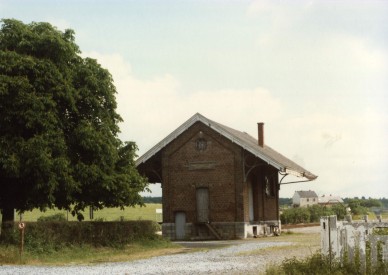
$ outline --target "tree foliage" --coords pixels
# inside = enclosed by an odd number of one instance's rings
[[[140,192],[147,188],[146,180],[137,173],[134,161],[137,148],[135,142],[122,142],[118,137],[119,129],[118,124],[122,119],[116,112],[115,87],[110,73],[99,65],[95,59],[82,58],[72,30],[59,31],[48,23],[35,23],[27,24],[11,19],[3,19],[0,31],[0,207],[4,215],[13,208],[23,212],[38,207],[42,209],[55,206],[61,209],[72,210],[74,215],[89,206],[99,209],[106,207],[131,206],[142,203]]]
[[[301,207],[291,208],[285,209],[281,215],[281,223],[285,224],[308,223],[319,222],[321,217],[324,216],[337,215],[338,219],[344,219],[346,212],[345,206],[341,204],[336,204],[329,207],[325,206],[318,205],[314,205],[307,207]]]
[[[382,206],[383,207],[388,209],[388,199],[386,198],[380,198],[379,201],[381,202]]]
[[[344,201],[347,203],[351,210],[352,214],[360,215],[364,215],[368,214],[369,207],[370,208],[374,207],[381,208],[383,205],[381,199],[380,200],[371,198],[367,199],[364,197],[361,199],[356,198],[350,199],[352,198],[346,198]]]
[[[303,207],[301,208],[289,208],[283,211],[283,212],[280,217],[281,218],[281,222],[282,224],[297,223],[309,223],[311,215],[308,209]]]
[[[160,203],[161,205],[162,201],[162,197],[156,197],[147,196],[143,197],[143,199],[144,203]]]
[[[292,205],[292,198],[279,198],[279,204],[282,208],[282,206],[287,206]]]

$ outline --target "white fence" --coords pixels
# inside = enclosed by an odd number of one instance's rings
[[[337,216],[329,216],[327,217],[321,217],[320,221],[321,229],[321,252],[326,255],[330,256],[330,259],[338,259],[343,263],[346,261],[359,264],[361,269],[364,270],[373,265],[374,266],[380,262],[388,262],[388,222],[376,221],[368,221],[367,215],[364,221],[351,221],[351,218],[346,221],[337,221]],[[385,235],[380,235],[381,233]]]

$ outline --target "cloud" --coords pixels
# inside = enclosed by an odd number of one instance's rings
[[[121,131],[120,136],[122,140],[132,140],[136,142],[139,148],[139,155],[144,153],[162,139],[197,112],[201,113],[211,119],[242,131],[246,131],[255,137],[256,133],[256,123],[260,121],[273,121],[281,117],[282,109],[280,101],[272,96],[268,90],[261,88],[235,90],[231,89],[215,90],[204,90],[186,94],[180,90],[180,82],[172,76],[167,74],[144,80],[135,77],[131,65],[125,61],[120,54],[103,54],[96,52],[87,52],[82,55],[94,58],[105,68],[109,70],[113,77],[116,88],[118,92],[116,99],[118,103],[118,112],[125,121],[120,125]],[[161,195],[160,185],[152,186],[152,195],[157,196]],[[142,195],[151,195],[147,193]]]
[[[48,17],[43,21],[49,22],[59,30],[63,31],[67,29],[72,29],[71,26],[71,24],[66,20],[62,18],[58,18]]]
[[[252,1],[247,10],[247,14],[250,16],[255,16],[262,13],[272,12],[274,9],[275,3],[270,1],[264,1],[266,0],[261,1],[257,0],[258,1]]]
[[[378,19],[379,6],[375,3],[365,4],[371,17],[366,17],[362,7],[357,5],[342,5],[334,3],[328,4],[321,1],[298,1],[294,2],[268,1],[253,1],[247,9],[247,13],[251,18],[251,24],[257,27],[256,47],[258,54],[258,64],[263,64],[264,72],[268,71],[282,76],[284,83],[298,87],[302,86],[304,90],[316,88],[337,94],[346,90],[353,90],[348,87],[357,87],[356,91],[367,86],[380,87],[385,80],[388,73],[388,54],[385,44],[378,43],[381,39],[374,28],[382,23],[373,17],[375,13]],[[374,35],[369,35],[362,30],[367,28],[366,25]],[[316,83],[321,83],[320,87],[314,87]]]
[[[309,12],[312,6],[312,1],[294,1],[290,2],[267,0],[256,0],[251,2],[246,11],[247,18],[260,18],[264,19],[266,23],[266,27],[270,27],[272,31],[278,33],[282,30],[286,29],[290,29],[294,27],[294,25],[298,23],[306,12]]]
[[[322,134],[322,138],[326,140],[325,144],[325,148],[329,148],[333,146],[334,144],[335,143],[341,139],[341,134],[336,134],[333,136],[332,134],[325,132],[323,133]]]
[[[118,93],[116,98],[118,103],[118,113],[123,117],[124,121],[121,126],[122,133],[121,135],[124,140],[135,140],[140,148],[140,155],[149,149],[197,112],[201,113],[211,119],[243,131],[248,131],[249,128],[256,132],[256,123],[260,121],[272,121],[279,117],[282,111],[280,101],[272,96],[269,91],[262,88],[234,90],[232,89],[195,91],[189,94],[180,91],[180,82],[172,76],[167,74],[144,80],[135,77],[131,67],[119,54],[103,54],[95,52],[90,52],[83,55],[98,59],[102,66],[108,69],[113,76]]]
[[[312,59],[315,55],[314,59],[318,61],[316,64],[323,70],[327,72],[331,71],[338,75],[353,74],[367,74],[369,75],[378,73],[387,72],[387,62],[388,60],[386,51],[376,47],[364,38],[351,35],[347,35],[340,33],[333,32],[325,38],[320,39],[320,45],[306,52],[308,53]]]
[[[365,193],[365,184],[373,182],[373,188],[367,192],[371,196],[380,196],[388,179],[385,171],[388,148],[385,139],[388,134],[388,115],[386,111],[367,105],[357,110],[357,114],[329,112],[325,109],[317,108],[306,115],[297,115],[289,110],[298,107],[286,99],[276,97],[267,89],[259,87],[252,89],[235,89],[201,90],[188,93],[183,93],[180,81],[174,76],[167,74],[156,76],[149,79],[139,79],[130,65],[120,54],[105,54],[91,52],[84,54],[94,58],[112,73],[117,90],[118,111],[125,121],[121,125],[122,132],[120,136],[123,140],[135,140],[140,149],[139,154],[142,154],[166,136],[195,113],[199,112],[211,119],[236,129],[256,135],[256,122],[262,121],[266,122],[266,143],[286,156],[291,158],[319,176],[315,182],[282,185],[281,196],[291,196],[295,190],[314,189],[320,194],[334,193],[339,195],[360,196]],[[373,67],[379,63],[371,63]],[[308,101],[303,103],[309,105]]]
[[[388,180],[385,170],[387,164],[388,146],[385,139],[388,134],[388,114],[367,107],[359,112],[359,116],[339,116],[332,114],[316,112],[307,117],[302,117],[285,120],[284,133],[299,133],[298,138],[288,138],[286,147],[282,145],[281,141],[277,140],[281,152],[287,156],[302,155],[307,168],[319,176],[315,182],[293,185],[283,185],[282,194],[292,194],[294,190],[313,189],[320,194],[335,193],[350,196],[363,196],[366,192],[369,196],[380,197],[386,195],[385,187]],[[365,186],[370,186],[369,190],[365,190]]]

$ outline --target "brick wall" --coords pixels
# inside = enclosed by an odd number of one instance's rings
[[[241,148],[202,123],[198,122],[168,145],[162,152],[162,160],[163,166],[162,171],[164,183],[169,183],[163,185],[163,204],[164,222],[173,223],[176,211],[185,211],[187,222],[197,222],[196,188],[209,188],[209,221],[214,222],[249,222],[248,182],[252,181],[254,212],[256,221],[275,220],[279,219],[278,210],[278,190],[277,185],[278,179],[277,170],[260,160],[254,160],[259,163],[244,183],[243,168],[243,153]],[[267,194],[265,188],[265,176],[271,179],[271,195]],[[206,148],[198,149],[196,142],[201,139],[206,141]]]
[[[237,164],[240,160],[241,149],[216,132],[199,122],[198,122],[185,132],[167,146],[163,152],[162,160],[163,166],[163,179],[165,183],[163,189],[164,222],[174,222],[174,213],[177,211],[185,211],[187,222],[197,222],[196,203],[196,189],[204,187],[209,189],[209,220],[213,222],[233,222],[237,220],[243,221],[242,211],[236,211],[236,206],[240,204],[242,209],[242,203],[237,200],[243,200],[242,187],[236,186],[235,182],[242,182],[242,166]],[[197,142],[200,138],[206,141],[206,148],[197,149]]]
[[[186,222],[185,231],[188,237],[207,236],[199,223],[199,215],[197,211],[197,189],[208,192],[209,200],[208,215],[207,220],[213,224],[223,238],[238,238],[247,235],[247,227],[250,221],[249,214],[249,205],[253,203],[254,213],[254,220],[251,224],[260,224],[270,221],[279,221],[278,206],[278,170],[244,150],[239,146],[224,137],[201,122],[197,122],[168,144],[149,160],[140,166],[140,170],[145,174],[162,181],[163,211],[163,234],[173,239],[175,235],[175,213],[180,212],[185,212]],[[271,193],[266,187],[266,177],[271,179]],[[248,187],[251,183],[253,201],[250,203]]]

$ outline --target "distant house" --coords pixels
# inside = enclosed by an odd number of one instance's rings
[[[329,196],[324,195],[318,198],[318,203],[321,205],[328,206],[340,203],[341,203],[342,205],[343,201],[340,196],[335,196],[330,194]]]
[[[246,133],[231,128],[211,120],[197,113],[158,143],[135,162],[141,174],[146,175],[150,183],[162,183],[163,218],[162,231],[164,237],[174,240],[179,239],[206,239],[210,238],[227,239],[244,238],[257,235],[275,233],[280,226],[279,207],[279,191],[280,187],[279,174],[283,177],[289,174],[298,176],[303,179],[312,180],[318,177],[279,153],[264,143],[264,134],[263,123],[258,123],[258,140]]]
[[[306,191],[295,191],[295,192],[292,199],[293,201],[293,206],[296,207],[305,207],[313,205],[318,204],[318,195],[313,191],[310,190]]]

